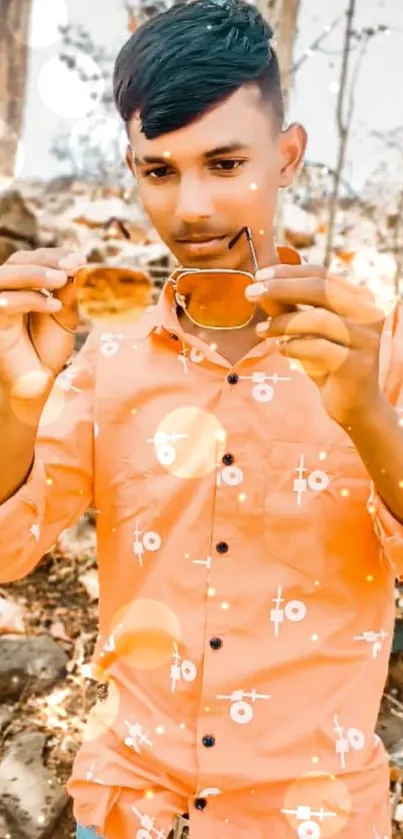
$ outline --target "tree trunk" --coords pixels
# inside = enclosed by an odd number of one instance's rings
[[[276,50],[278,57],[282,74],[283,93],[286,113],[288,109],[289,97],[292,84],[292,77],[293,55],[294,45],[297,28],[297,22],[300,5],[300,0],[257,0],[256,5],[263,16],[269,23],[272,27],[275,33],[275,39],[277,43]]]
[[[28,49],[27,44],[31,11],[31,0],[0,0],[0,162],[0,176],[12,178],[14,176],[18,143],[22,132],[25,95],[28,67]]]
[[[297,30],[297,23],[300,5],[300,0],[283,0],[282,11],[278,27],[277,42],[277,52],[282,73],[283,95],[286,115],[288,112],[290,94],[292,86],[293,76],[292,72],[294,47]]]
[[[300,0],[256,0],[256,4],[263,17],[267,20],[274,30],[276,43],[276,50],[282,75],[282,83],[285,113],[287,117],[293,78],[292,70],[294,46],[297,29],[297,22],[300,5]],[[284,236],[283,213],[283,194],[280,190],[278,197],[275,230],[275,236],[278,242],[282,242]]]

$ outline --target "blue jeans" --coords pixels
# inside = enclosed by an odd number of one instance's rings
[[[99,835],[92,829],[78,825],[77,826],[76,839],[100,839]]]

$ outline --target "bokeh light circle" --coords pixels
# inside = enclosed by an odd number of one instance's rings
[[[99,170],[98,162],[101,158],[103,170],[111,174],[119,171],[125,156],[128,139],[123,125],[117,119],[101,114],[92,114],[81,119],[72,127],[68,143],[70,156],[77,170],[90,174],[98,174]],[[93,162],[91,165],[91,152],[93,152]]]
[[[11,408],[18,419],[28,425],[38,425],[38,420],[37,416],[38,412],[36,400],[43,399],[43,395],[51,386],[50,376],[44,371],[39,370],[25,373],[18,378],[12,389],[10,397]],[[42,411],[39,427],[44,427],[59,418],[65,406],[65,394],[61,389],[54,387],[50,391]]]
[[[68,54],[68,64],[60,57],[53,57],[45,64],[40,73],[38,81],[38,87],[41,98],[51,112],[61,117],[78,119],[85,116],[95,109],[99,103],[105,90],[105,80],[98,64],[89,56],[82,52],[70,50]]]
[[[181,635],[181,628],[179,619],[170,607],[163,602],[152,599],[142,598],[133,601],[119,610],[116,614],[110,634],[104,641],[97,659],[93,664],[92,670],[95,678],[103,679],[116,663],[122,662],[132,668],[137,668],[145,670],[159,668],[173,659],[174,645],[180,643]]]
[[[34,0],[31,10],[28,31],[25,39],[18,30],[17,21],[14,22],[13,15],[14,11],[11,5],[7,21],[8,27],[13,37],[22,43],[26,43],[29,48],[34,49],[48,47],[55,44],[61,40],[62,34],[59,27],[65,27],[68,22],[68,12],[66,4],[61,0]]]
[[[213,473],[220,462],[225,450],[226,432],[218,419],[211,413],[200,408],[192,406],[186,406],[175,410],[165,416],[160,423],[153,438],[156,456],[159,462],[172,474],[178,477],[190,479],[197,478]],[[170,456],[166,457],[169,446]]]
[[[351,795],[346,784],[339,778],[329,773],[311,772],[305,774],[291,783],[285,795],[282,811],[285,817],[298,836],[303,836],[303,832],[298,833],[298,829],[302,829],[302,824],[310,821],[320,823],[320,839],[325,839],[337,835],[351,818],[352,812],[352,802]],[[307,810],[307,815],[302,820],[300,807]],[[323,811],[322,817],[315,817],[315,813],[319,813]]]

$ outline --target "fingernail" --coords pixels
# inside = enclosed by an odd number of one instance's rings
[[[272,268],[261,268],[263,269],[259,269],[256,273],[256,279],[261,280],[265,280],[274,278],[275,274],[275,270]]]
[[[245,294],[248,299],[254,299],[258,297],[265,292],[266,289],[264,283],[257,282],[252,285],[247,287]]]
[[[67,255],[59,260],[59,267],[65,270],[72,269],[76,269],[82,265],[86,263],[86,258],[84,254],[71,253]]]
[[[46,302],[47,307],[52,310],[56,311],[61,309],[63,306],[62,302],[58,299],[54,298],[48,298]]]
[[[58,284],[66,280],[65,272],[55,269],[47,269],[46,272],[46,278],[49,282]]]
[[[271,323],[271,319],[267,319],[269,320],[258,323],[256,327],[256,331],[259,335],[264,334],[270,329]]]

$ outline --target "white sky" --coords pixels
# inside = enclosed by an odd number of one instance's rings
[[[370,136],[371,131],[386,131],[403,124],[403,98],[401,89],[403,74],[403,0],[358,0],[357,26],[389,25],[390,35],[380,35],[373,39],[363,63],[356,92],[356,108],[348,156],[347,178],[355,189],[359,189],[376,166],[380,156],[379,145]],[[309,133],[308,159],[334,165],[337,146],[335,126],[336,95],[328,88],[339,79],[340,60],[343,32],[343,21],[323,44],[323,48],[337,53],[329,55],[317,52],[308,59],[296,75],[291,103],[290,118],[302,121]],[[44,102],[39,90],[40,75],[47,62],[58,55],[60,44],[55,42],[46,47],[30,49],[29,81],[22,143],[24,162],[20,177],[50,178],[61,172],[60,164],[48,153],[53,137],[67,128],[72,129],[78,119],[67,106],[67,97],[51,91],[54,73],[50,67],[42,82],[42,91],[46,88],[48,105]],[[53,12],[64,6],[69,22],[84,25],[97,42],[116,52],[128,36],[126,17],[121,0],[51,0]],[[331,23],[345,8],[347,0],[302,0],[295,54],[297,60],[327,25]],[[37,14],[49,0],[33,0]],[[403,179],[402,171],[396,171],[396,178]],[[65,116],[58,116],[54,113],[55,108]],[[45,30],[41,27],[42,39]]]

